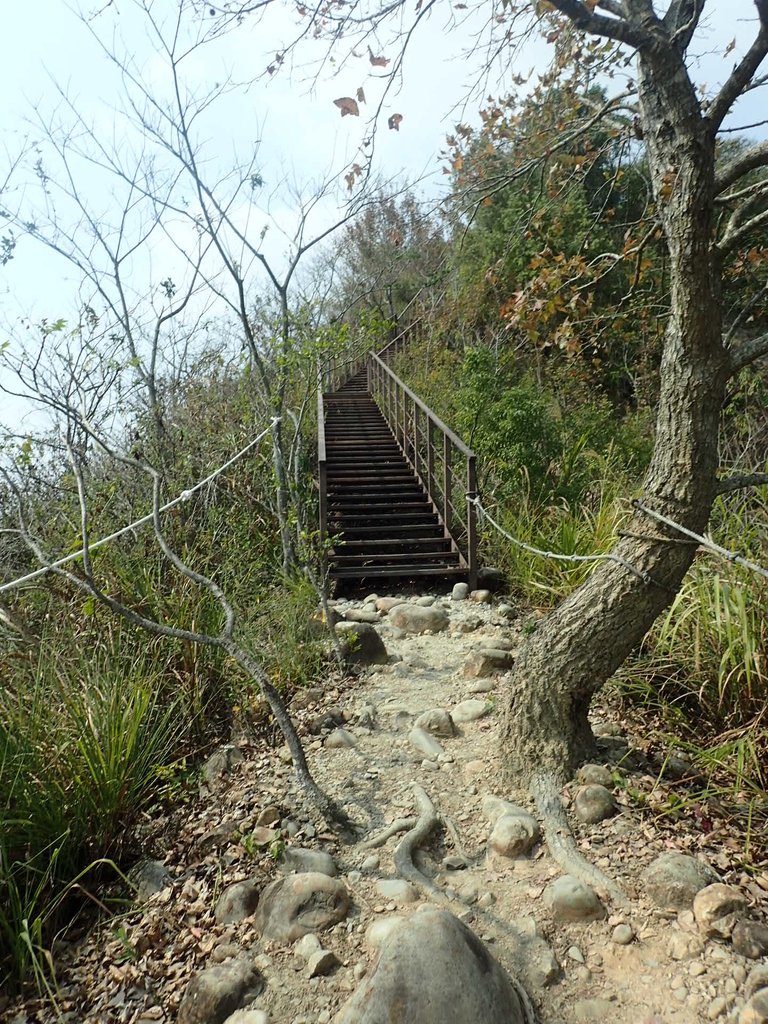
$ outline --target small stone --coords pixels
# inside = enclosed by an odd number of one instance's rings
[[[561,923],[582,921],[597,920],[605,917],[605,909],[593,890],[571,875],[564,875],[552,882],[544,891],[544,900],[555,920]]]
[[[478,589],[470,592],[469,598],[476,603],[481,604],[488,604],[492,603],[492,596],[490,590],[484,589]]]
[[[227,775],[231,773],[235,766],[245,760],[242,751],[236,746],[232,744],[227,744],[214,752],[205,763],[202,770],[203,779],[209,787],[216,788],[220,786]]]
[[[435,600],[434,596],[428,595],[417,597],[414,603],[421,607],[429,607],[434,606]]]
[[[496,679],[491,677],[476,680],[467,686],[467,692],[471,694],[482,694],[491,692],[496,689],[497,683]]]
[[[375,624],[379,622],[381,617],[377,611],[350,609],[345,613],[344,618],[347,622],[351,622],[371,624]]]
[[[540,838],[540,831],[538,823],[533,817],[527,814],[505,814],[496,821],[489,839],[489,849],[494,853],[505,858],[514,858],[522,856],[528,853]]]
[[[592,784],[584,786],[577,792],[574,802],[574,812],[581,821],[592,824],[597,823],[613,815],[617,809],[612,793],[603,785]]]
[[[568,957],[575,962],[582,964],[586,963],[584,957],[579,947],[573,945],[568,948],[567,953]]]
[[[647,894],[658,907],[667,910],[683,910],[691,908],[697,892],[709,885],[719,881],[718,876],[709,865],[693,857],[678,853],[665,853],[656,858],[641,874]]]
[[[634,940],[634,933],[632,927],[626,924],[619,924],[614,927],[611,935],[612,941],[618,945],[628,945]]]
[[[222,963],[230,959],[240,956],[242,952],[242,948],[235,943],[223,942],[215,946],[211,952],[210,958],[213,963]]]
[[[256,909],[259,897],[259,889],[253,880],[244,880],[226,887],[216,904],[214,912],[214,917],[217,924],[224,925],[239,922],[252,915]]]
[[[258,826],[268,827],[274,824],[280,820],[280,813],[278,808],[272,805],[270,805],[262,809],[262,810],[257,817],[255,823]]]
[[[475,679],[489,677],[512,668],[514,664],[514,657],[509,651],[489,648],[483,648],[470,652],[464,663],[463,672],[465,678]]]
[[[299,873],[316,872],[333,878],[339,873],[332,856],[324,851],[290,846],[286,846],[283,850],[279,865],[281,870],[287,873]]]
[[[245,1009],[241,1009],[227,1017],[224,1024],[270,1024],[270,1019],[268,1014],[265,1010]]]
[[[136,900],[141,903],[145,902],[154,894],[162,891],[173,883],[173,879],[166,865],[157,860],[147,860],[138,864],[131,874],[131,880],[136,890]]]
[[[486,716],[492,709],[490,702],[477,699],[469,699],[458,704],[452,709],[451,716],[454,722],[458,724],[468,723]]]
[[[307,973],[310,978],[327,975],[334,968],[339,965],[339,960],[332,951],[321,949],[311,955],[307,963]]]
[[[437,759],[444,751],[439,742],[429,733],[422,728],[413,728],[408,735],[409,742],[421,753],[431,760]]]
[[[461,601],[466,600],[469,595],[469,585],[465,582],[457,582],[452,589],[451,598],[454,601]]]
[[[375,601],[375,606],[382,614],[387,615],[392,608],[403,603],[402,598],[388,597],[380,597]]]
[[[375,887],[380,896],[389,901],[393,901],[402,905],[412,903],[418,901],[418,892],[412,884],[406,881],[398,879],[382,879],[377,882]]]
[[[706,937],[712,938],[729,939],[737,922],[747,914],[747,901],[741,892],[733,887],[719,883],[715,883],[704,888],[697,892],[693,902],[693,911],[696,922]]]
[[[525,946],[524,973],[526,982],[531,988],[538,989],[547,987],[557,981],[561,973],[561,967],[552,949],[541,937],[534,935],[526,941]]]
[[[752,996],[747,1003],[742,1009],[738,1020],[739,1024],[768,1024],[768,990],[762,989]]]
[[[361,869],[368,871],[377,870],[380,864],[380,859],[379,855],[374,853],[367,856],[361,864]]]
[[[735,924],[731,937],[735,953],[750,959],[757,959],[768,954],[768,926],[760,922],[749,920],[740,920]]]
[[[455,725],[450,713],[444,709],[437,708],[424,712],[415,721],[415,727],[426,731],[436,736],[449,738],[455,736],[457,732]]]
[[[513,619],[516,615],[515,609],[507,603],[502,602],[497,607],[497,613],[505,619]]]
[[[446,611],[442,608],[435,606],[427,608],[415,604],[403,603],[390,609],[389,618],[391,625],[407,634],[427,632],[437,632],[447,629],[449,622],[449,617]]]
[[[577,773],[577,781],[583,785],[599,785],[610,789],[613,785],[613,779],[611,771],[606,767],[602,765],[592,764],[585,764],[580,767]]]
[[[325,746],[329,749],[349,749],[356,747],[356,740],[348,731],[342,728],[338,728],[329,734],[325,742]]]
[[[578,999],[573,1005],[574,1019],[577,1024],[604,1024],[615,1017],[616,1005],[608,1000],[600,998]]]
[[[727,1010],[728,1006],[727,1000],[723,997],[719,996],[712,1001],[707,1009],[707,1019],[711,1021],[715,1020],[719,1017],[723,1016]]]
[[[296,943],[294,948],[297,954],[307,962],[312,955],[322,950],[322,946],[319,939],[315,934],[310,932],[301,937]]]
[[[757,992],[763,989],[768,989],[768,964],[762,964],[754,967],[750,972],[745,983],[745,996],[750,997]]]

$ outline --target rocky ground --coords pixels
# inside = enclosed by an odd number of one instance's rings
[[[309,814],[295,784],[287,750],[245,737],[218,751],[206,766],[200,797],[147,827],[167,847],[139,873],[144,903],[57,950],[58,982],[55,1010],[49,1000],[0,1005],[0,1016],[11,1024],[54,1021],[138,1024],[179,1020],[180,1024],[382,1024],[531,1024],[689,1024],[700,1021],[768,1022],[768,872],[744,874],[727,821],[712,805],[685,800],[692,772],[680,758],[663,756],[657,764],[643,743],[626,736],[609,710],[594,725],[601,753],[564,792],[579,848],[627,894],[621,906],[562,872],[551,858],[525,795],[501,787],[495,703],[522,629],[509,606],[493,602],[483,591],[466,600],[430,594],[335,602],[341,637],[367,665],[358,677],[300,691],[291,704],[314,775],[361,827],[362,837],[349,845]]]

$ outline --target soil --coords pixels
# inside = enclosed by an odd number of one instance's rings
[[[520,640],[522,625],[503,618],[494,605],[434,597],[451,613],[448,631],[402,637],[382,618],[379,628],[391,663],[363,670],[357,678],[335,679],[296,694],[292,708],[316,781],[342,804],[368,839],[397,818],[415,814],[414,784],[427,792],[443,822],[450,817],[471,866],[461,868],[452,829],[438,826],[416,859],[417,866],[450,896],[450,908],[478,934],[502,965],[526,985],[541,1024],[690,1024],[697,1021],[738,1019],[746,979],[756,962],[737,955],[729,943],[703,939],[690,913],[655,908],[643,893],[641,870],[662,852],[679,851],[701,857],[747,896],[757,918],[768,910],[768,872],[765,865],[743,870],[743,847],[722,806],[693,796],[692,779],[663,780],[646,742],[625,737],[619,708],[596,707],[593,724],[602,737],[598,762],[611,768],[618,814],[595,825],[571,821],[582,853],[616,881],[629,898],[628,908],[607,907],[605,920],[563,925],[554,922],[543,897],[546,886],[562,873],[542,843],[522,859],[487,858],[484,854],[492,823],[482,814],[482,796],[492,793],[530,808],[525,793],[502,788],[495,702],[505,676],[495,676],[489,693],[473,693],[462,668],[469,653],[481,646]],[[63,1021],[133,1024],[173,1021],[188,981],[203,968],[245,949],[265,977],[266,987],[251,1008],[266,1010],[270,1024],[328,1024],[376,959],[365,933],[375,919],[395,913],[406,917],[430,899],[423,891],[408,905],[381,896],[376,882],[397,877],[392,854],[402,835],[395,835],[376,851],[343,843],[308,812],[295,783],[286,749],[247,735],[235,740],[244,759],[185,803],[147,821],[147,853],[163,860],[174,880],[142,906],[102,920],[78,941],[65,935],[54,948],[57,982],[55,1000],[34,998],[0,1007],[0,1017],[11,1024]],[[251,918],[234,925],[217,925],[212,912],[225,886],[249,877],[265,884],[279,873],[277,860],[282,843],[330,851],[353,901],[348,918],[318,936],[340,961],[328,974],[312,978],[293,945],[264,941]],[[458,736],[438,739],[445,753],[436,761],[425,760],[407,738],[416,716],[432,708],[450,709],[469,697],[489,701],[489,714],[460,726]],[[325,740],[340,724],[353,738],[354,748],[328,746]],[[339,612],[363,608],[363,601],[338,601]],[[568,804],[576,792],[575,783],[562,794]]]

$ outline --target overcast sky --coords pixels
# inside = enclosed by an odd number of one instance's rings
[[[266,19],[246,23],[222,42],[201,51],[198,64],[191,62],[190,85],[203,87],[230,75],[252,85],[218,107],[215,118],[204,125],[209,152],[223,162],[258,149],[258,167],[276,224],[290,230],[292,204],[284,185],[292,180],[301,188],[314,178],[346,170],[367,131],[366,116],[381,95],[382,81],[364,49],[338,68],[328,62],[316,80],[307,65],[325,52],[308,45],[299,50],[301,65],[267,80],[261,74],[278,49],[294,34],[294,18],[277,2]],[[11,157],[41,132],[34,124],[36,114],[48,121],[58,104],[55,81],[107,140],[125,129],[112,112],[122,104],[120,78],[64,0],[30,0],[4,4],[4,51],[0,69],[2,152]],[[487,17],[489,3],[485,0],[458,15],[469,20],[460,30],[448,31],[443,7],[423,24],[406,57],[401,81],[385,98],[376,139],[375,171],[384,177],[433,175],[433,192],[441,178],[438,155],[457,120],[476,118],[477,98],[463,111],[461,105],[477,69],[461,54]],[[77,278],[71,267],[28,240],[19,246],[16,258],[0,271],[0,323],[8,332],[20,317],[70,317],[77,304]],[[727,4],[711,3],[712,11],[694,48],[701,61],[695,75],[702,88],[713,89],[755,35],[756,18],[753,0],[732,0]],[[124,45],[148,80],[164,87],[162,64],[143,24],[132,17],[129,0],[114,0],[93,24],[119,48]],[[539,41],[528,45],[512,70],[526,74],[532,66],[544,67],[546,47]],[[361,117],[341,117],[333,99],[354,96],[361,87],[368,102],[361,106]],[[744,124],[759,120],[766,100],[755,94],[743,102],[738,121]],[[152,274],[159,279],[169,254],[160,246],[153,257]],[[287,247],[272,224],[269,244],[274,260]],[[397,56],[392,41],[381,37],[373,43],[389,58]],[[399,133],[386,129],[386,118],[395,112],[404,115]],[[155,11],[173,11],[176,0],[154,0]],[[319,211],[317,228],[330,221],[331,207]],[[92,189],[96,203],[101,185],[94,177]],[[735,49],[724,58],[730,40],[735,39]]]

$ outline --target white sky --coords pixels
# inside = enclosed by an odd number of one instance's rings
[[[204,127],[211,157],[225,164],[231,152],[250,153],[258,142],[258,168],[274,197],[271,212],[281,225],[289,226],[291,203],[281,183],[293,179],[300,185],[330,171],[341,174],[355,155],[366,129],[365,112],[370,110],[381,86],[365,52],[334,72],[330,65],[313,86],[306,69],[258,81],[224,107]],[[3,0],[4,53],[0,66],[0,161],[40,133],[24,121],[38,112],[46,119],[57,103],[54,81],[63,87],[107,139],[123,128],[111,112],[121,103],[119,79],[64,0]],[[479,105],[476,100],[465,113],[458,109],[471,81],[473,66],[461,54],[472,38],[468,27],[450,33],[439,13],[423,26],[406,58],[401,86],[387,97],[381,119],[395,112],[404,114],[400,132],[377,131],[375,172],[389,178],[404,174],[413,179],[428,171],[439,185],[438,154],[457,120],[470,118]],[[77,304],[77,275],[60,259],[28,240],[19,246],[16,258],[0,271],[0,325],[9,328],[24,315],[33,319],[70,317]],[[292,32],[294,22],[277,7],[262,23],[248,23],[202,54],[193,76],[209,84],[229,72],[242,82],[258,75]],[[731,0],[727,5],[714,3],[697,52],[701,55],[700,82],[710,87],[721,80],[756,32],[756,15],[752,0]],[[97,22],[107,30],[114,24],[145,75],[161,83],[160,63],[141,26],[131,17],[128,0],[116,0]],[[361,86],[369,100],[360,118],[341,117],[332,100],[340,96],[353,96]],[[173,252],[160,246],[153,253],[152,277],[175,276]],[[546,47],[531,43],[515,70],[526,73],[532,65],[543,66]],[[745,100],[739,113],[740,124],[760,119],[765,100],[759,96]],[[266,244],[272,258],[278,259],[286,244],[272,228]],[[373,50],[395,58],[395,48],[382,38]],[[317,227],[322,228],[334,214],[332,204],[319,212]],[[173,11],[176,0],[155,0],[155,11]],[[724,60],[723,51],[735,36],[736,50]],[[93,194],[98,204],[100,186],[94,177]],[[298,51],[312,57],[320,52],[309,47]],[[487,16],[488,0],[475,4]],[[8,420],[9,407],[0,410],[0,421]],[[95,9],[107,0],[90,0]],[[109,208],[106,192],[100,201]]]

